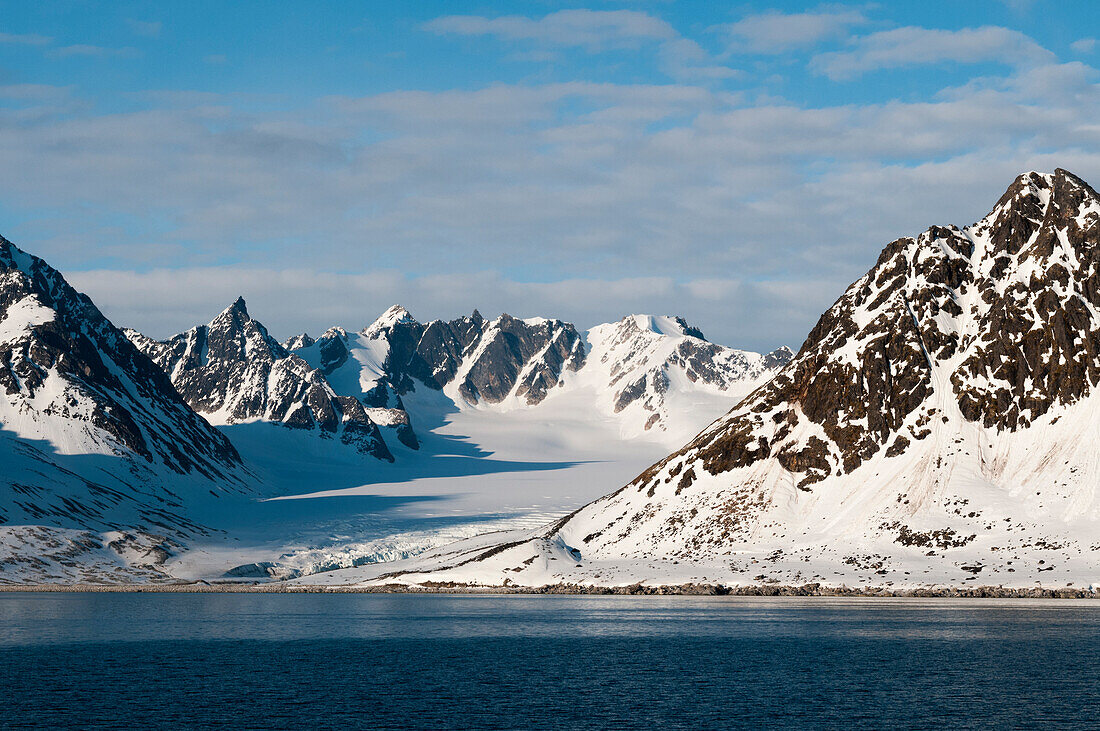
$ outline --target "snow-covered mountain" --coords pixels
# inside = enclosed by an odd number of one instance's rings
[[[790,360],[793,354],[785,346],[765,355],[708,343],[701,331],[687,324],[682,318],[631,315],[618,322],[596,326],[587,332],[588,353],[584,367],[573,381],[591,386],[597,409],[617,416],[621,423],[623,436],[634,437],[650,432],[665,432],[681,442],[705,424],[724,413],[735,403],[764,382]]]
[[[939,227],[887,244],[876,264],[824,313],[793,360],[773,378],[687,444],[618,490],[543,530],[467,542],[388,570],[408,572],[391,581],[448,580],[522,584],[569,583],[822,583],[885,586],[996,584],[1032,586],[1100,585],[1100,232],[1100,196],[1082,180],[1061,170],[1020,175],[985,218],[967,228]],[[369,579],[380,573],[367,571],[317,579],[336,582]]]
[[[390,408],[404,413],[403,398],[418,389],[441,392],[458,408],[497,412],[541,407],[552,420],[552,404],[570,408],[593,408],[617,422],[619,438],[650,437],[664,441],[681,441],[724,412],[784,365],[793,354],[785,347],[764,355],[712,344],[681,318],[635,315],[579,333],[572,324],[545,318],[520,319],[504,314],[490,322],[475,309],[472,315],[449,321],[418,322],[405,308],[396,305],[356,335],[334,327],[315,340],[304,333],[286,341],[296,347],[293,352],[324,374],[338,394],[354,395],[367,405],[370,417],[384,424],[387,417],[370,409]]]
[[[414,389],[417,382],[444,392],[460,405],[496,404],[512,398],[532,407],[542,401],[559,382],[565,372],[577,370],[584,362],[583,341],[573,325],[556,320],[537,318],[521,320],[505,314],[491,321],[486,320],[475,310],[471,316],[448,321],[437,320],[424,324],[418,322],[403,307],[394,306],[361,333],[367,342],[383,343],[380,362],[387,379],[402,394]]]
[[[270,335],[263,325],[250,317],[242,297],[206,325],[201,325],[162,342],[152,340],[132,330],[126,332],[130,339],[167,373],[178,392],[191,407],[216,426],[260,421],[312,432],[325,439],[336,439],[364,454],[390,461],[393,457],[379,431],[357,398],[336,393],[327,382],[322,372],[288,351]]]
[[[476,408],[493,412],[541,407],[551,416],[551,405],[567,399],[571,407],[594,408],[620,423],[619,437],[628,438],[671,432],[682,439],[721,414],[773,374],[793,356],[787,347],[763,355],[712,344],[681,318],[631,315],[616,323],[598,325],[582,335],[570,323],[540,318],[521,320],[505,314],[490,322],[477,313],[454,320],[419,323],[403,307],[395,306],[355,337],[337,328],[295,352],[323,371],[342,393],[357,391],[368,401],[396,403],[419,386],[442,391],[459,408]]]
[[[89,551],[109,551],[103,543],[103,532],[109,532],[115,542],[155,545],[165,538],[201,534],[205,529],[190,518],[187,507],[193,498],[231,494],[246,489],[247,479],[234,446],[185,404],[162,371],[105,318],[88,298],[74,290],[56,270],[0,237],[0,475],[0,543],[16,546],[7,558],[13,572],[22,564],[49,566],[43,556],[51,550],[70,560]]]

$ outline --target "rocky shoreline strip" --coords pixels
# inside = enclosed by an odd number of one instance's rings
[[[32,592],[49,593],[176,593],[381,594],[544,595],[713,596],[745,597],[900,598],[1018,599],[1100,599],[1100,591],[1089,588],[1073,587],[1060,588],[983,586],[971,587],[926,587],[907,589],[894,589],[870,587],[825,586],[818,584],[795,586],[774,585],[734,586],[690,584],[653,586],[638,584],[608,587],[567,584],[554,584],[537,587],[493,586],[432,582],[416,585],[391,584],[374,586],[345,586],[291,585],[280,583],[199,582],[193,583],[131,584],[0,584],[0,593]]]

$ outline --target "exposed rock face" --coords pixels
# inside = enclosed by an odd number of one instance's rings
[[[930,421],[949,416],[942,401],[952,401],[964,418],[992,429],[1012,431],[1026,427],[1057,404],[1070,405],[1089,393],[1100,377],[1097,261],[1100,232],[1100,202],[1087,184],[1061,169],[1050,175],[1030,173],[1017,179],[986,218],[969,228],[933,227],[918,237],[901,239],[888,245],[871,271],[848,289],[811,332],[793,365],[768,385],[749,408],[694,446],[708,471],[714,473],[750,465],[773,455],[806,486],[829,476],[849,474],[888,445],[900,454],[908,443],[928,437]],[[821,436],[789,438],[802,417],[821,428]]]
[[[417,381],[435,389],[441,389],[453,379],[465,357],[480,340],[486,323],[476,309],[471,316],[448,321],[437,320],[424,324],[417,322],[403,307],[395,306],[362,332],[367,339],[387,342],[389,347],[383,366],[388,379],[399,392],[404,393],[414,388]]]
[[[584,364],[585,352],[583,342],[573,325],[556,320],[519,320],[505,314],[485,327],[475,350],[464,364],[463,371],[456,374],[459,393],[470,402],[498,403],[513,394],[529,405],[537,404],[546,397],[550,389],[558,385],[562,372],[578,370]]]
[[[230,442],[184,403],[164,373],[107,320],[86,296],[75,291],[56,270],[0,237],[0,424],[4,431],[0,452],[0,522],[27,520],[43,525],[104,528],[126,519],[171,530],[187,521],[174,512],[181,498],[166,487],[184,478],[188,490],[217,493],[243,488],[240,458]]]
[[[449,321],[436,320],[426,324],[419,323],[402,307],[394,306],[361,334],[366,340],[386,343],[385,357],[381,365],[385,379],[399,394],[412,390],[417,382],[438,390],[455,382],[457,395],[468,403],[498,403],[513,395],[528,405],[538,404],[559,381],[564,372],[577,370],[584,362],[584,342],[573,325],[556,320],[520,320],[505,314],[488,322],[475,310],[472,315]]]
[[[336,394],[320,370],[313,368],[303,359],[289,352],[270,335],[264,326],[249,316],[244,300],[240,298],[211,322],[158,343],[131,332],[131,338],[168,374],[179,393],[194,409],[216,424],[233,424],[257,420],[278,423],[290,428],[315,431],[323,438],[336,438],[362,452],[391,462],[393,458],[373,421],[368,416],[363,404],[352,396]]]

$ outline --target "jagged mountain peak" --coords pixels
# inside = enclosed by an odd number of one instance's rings
[[[1090,218],[1094,222],[1100,210],[1100,201],[1094,189],[1086,182],[1069,172],[1059,168],[1052,174],[1031,172],[1019,176],[1007,190],[987,216],[966,230],[971,234],[988,239],[993,246],[973,252],[990,258],[1003,254],[1038,259],[1047,258],[1061,246],[1057,238],[1058,230],[1065,231],[1071,224],[1076,228],[1088,227]],[[1070,235],[1065,238],[1067,242],[1080,237]]]
[[[240,328],[253,320],[248,312],[246,303],[243,297],[239,296],[236,300],[228,306],[212,319],[208,326],[213,327],[218,326]]]
[[[785,365],[793,359],[795,354],[788,346],[781,346],[764,355],[764,366],[768,369],[776,369]]]
[[[205,326],[199,326],[191,337],[198,342],[207,360],[223,360],[258,359],[270,362],[287,357],[288,351],[269,332],[263,324],[250,316],[244,298],[239,297]]]
[[[420,325],[417,321],[405,307],[395,304],[388,309],[370,325],[361,332],[369,338],[376,339],[389,333],[396,327],[403,325]]]
[[[177,390],[192,407],[213,423],[230,425],[253,421],[267,422],[314,433],[325,439],[337,438],[364,454],[391,461],[392,457],[376,425],[367,414],[364,405],[356,397],[337,394],[326,379],[325,374],[275,340],[263,324],[249,316],[242,297],[207,325],[199,326],[160,343],[132,334],[131,339],[148,353],[170,376]],[[337,343],[347,353],[342,339],[327,339],[322,335],[321,346]]]
[[[316,342],[308,333],[304,332],[287,338],[281,345],[286,351],[292,351],[311,346]]]

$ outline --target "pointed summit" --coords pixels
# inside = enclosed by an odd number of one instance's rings
[[[363,330],[363,334],[370,338],[374,339],[400,325],[419,324],[407,309],[400,305],[395,304],[388,309],[368,327]]]
[[[1003,253],[1013,256],[1027,249],[1031,257],[1048,258],[1054,250],[1061,248],[1055,232],[1061,230],[1069,232],[1067,241],[1089,241],[1088,235],[1078,236],[1073,234],[1095,225],[1100,211],[1100,197],[1092,187],[1080,178],[1060,167],[1052,175],[1032,171],[1018,176],[1001,197],[992,211],[971,229],[978,235],[987,237],[994,248],[991,254]]]
[[[283,348],[288,351],[293,351],[302,348],[306,348],[312,346],[316,341],[308,333],[304,332],[300,334],[292,336],[282,343]]]
[[[247,309],[247,305],[243,296],[238,296],[235,301],[222,311],[218,316],[228,316],[237,318],[246,321],[251,319]]]

